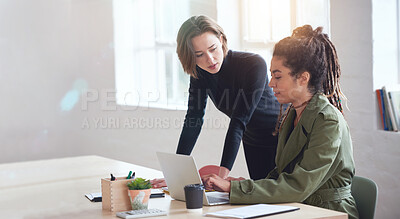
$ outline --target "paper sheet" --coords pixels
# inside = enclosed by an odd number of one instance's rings
[[[296,207],[289,206],[275,205],[261,204],[258,204],[254,205],[235,208],[216,212],[212,213],[206,213],[205,216],[221,217],[226,218],[237,218],[241,219],[257,217],[261,216],[265,216],[285,212],[298,210],[300,208]]]

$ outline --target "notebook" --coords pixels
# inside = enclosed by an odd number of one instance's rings
[[[195,161],[193,157],[184,155],[165,153],[161,152],[157,152],[157,156],[165,179],[168,187],[168,191],[171,197],[177,200],[185,201],[184,186],[190,184],[197,184],[202,183]],[[203,205],[212,205],[225,204],[229,203],[229,193],[217,192],[203,192]]]
[[[299,209],[300,208],[291,206],[275,205],[261,204],[258,204],[254,205],[236,208],[210,213],[206,213],[205,216],[219,217],[228,218],[236,218],[241,219],[252,218],[271,215],[281,213],[299,210]]]

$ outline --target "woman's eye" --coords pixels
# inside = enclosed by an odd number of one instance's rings
[[[204,54],[198,54],[200,55],[196,55],[196,57],[200,57]]]
[[[215,47],[211,49],[212,52],[216,50],[218,48],[216,47]]]

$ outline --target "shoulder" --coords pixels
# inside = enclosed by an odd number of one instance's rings
[[[260,55],[252,53],[244,52],[232,51],[229,62],[228,67],[230,69],[231,73],[236,74],[239,78],[237,79],[243,82],[243,83],[247,83],[252,84],[256,81],[260,80],[260,82],[265,80],[267,73],[267,66],[264,59]]]
[[[341,132],[343,131],[347,131],[348,133],[349,128],[347,122],[344,117],[342,113],[334,106],[332,104],[328,103],[320,112],[321,121],[323,121],[326,123],[335,124]]]
[[[336,107],[332,105],[326,97],[321,95],[322,98],[326,100],[322,101],[324,102],[323,107],[321,107],[319,111],[316,115],[314,119],[314,124],[312,125],[313,129],[320,130],[337,130],[334,132],[330,134],[339,136],[343,134],[344,133],[348,133],[349,131],[348,125],[343,115]]]
[[[266,65],[266,63],[265,61],[260,55],[253,53],[238,51],[230,51],[230,53],[228,53],[229,58],[234,62],[232,63],[238,63],[247,65],[251,66],[252,65]]]
[[[311,100],[303,113],[302,118],[302,124],[309,133],[313,127],[321,125],[321,123],[328,123],[332,124],[338,123],[343,120],[344,121],[342,114],[331,104],[330,104],[328,99],[324,95],[316,94]]]
[[[342,115],[340,111],[334,106],[333,106],[325,96],[321,94],[316,94],[311,100],[307,108],[310,112],[310,116],[314,115],[316,117],[320,117],[324,120],[335,121],[339,121],[340,117],[342,117]]]
[[[191,76],[190,77],[189,89],[193,91],[193,89],[201,89],[205,87],[206,81],[207,80],[204,74],[198,74],[198,78],[195,78]]]
[[[329,103],[327,103],[321,110],[319,113],[322,117],[324,120],[329,121],[334,121],[338,122],[341,115],[341,114],[338,109],[331,104]]]

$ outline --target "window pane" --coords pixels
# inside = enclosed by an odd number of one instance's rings
[[[249,41],[261,41],[265,42],[270,41],[276,41],[282,39],[290,34],[291,23],[290,4],[290,0],[282,0],[278,1],[274,0],[248,0],[247,9],[247,36]]]
[[[373,7],[372,27],[373,35],[373,59],[374,63],[373,68],[373,83],[374,89],[380,89],[384,86],[399,83],[400,78],[399,75],[400,68],[399,63],[400,56],[399,58],[398,31],[398,18],[397,4],[396,0],[384,1],[373,0]]]
[[[280,40],[285,37],[289,36],[291,33],[291,13],[290,0],[282,0],[278,1],[272,1],[271,4],[271,9],[270,13],[272,22],[271,21],[272,37],[272,41],[276,42]]]
[[[159,70],[155,67],[160,63],[155,64],[156,56],[156,51],[152,50],[143,50],[145,51],[136,52],[138,53],[138,57],[137,62],[138,65],[136,69],[137,72],[140,72],[140,74],[134,74],[138,76],[136,76],[136,81],[139,82],[142,87],[142,90],[146,92],[149,91],[158,90],[157,81],[158,83],[157,70]]]
[[[171,105],[187,105],[187,94],[189,82],[189,77],[183,70],[175,51],[171,49],[172,50],[166,51],[169,53],[165,55],[166,64],[167,62],[166,71],[167,92],[168,104]]]
[[[133,8],[132,12],[133,16],[132,27],[134,31],[133,40],[135,47],[153,47],[155,43],[154,12],[154,5],[153,1],[149,0],[133,0]]]
[[[177,108],[173,105],[179,104],[181,109],[187,98],[186,92],[187,92],[189,80],[186,74],[184,74],[176,54],[176,37],[179,27],[188,17],[189,12],[188,8],[189,2],[185,0],[119,0],[113,2],[114,29],[115,67],[117,95],[117,103],[122,104],[156,107]]]
[[[329,0],[247,0],[243,0],[242,11],[244,21],[242,42],[243,50],[259,54],[265,59],[268,68],[272,57],[272,53],[275,43],[284,38],[291,35],[293,28],[301,25],[308,24],[312,25],[313,27],[320,26],[324,26],[324,32],[329,34]]]
[[[271,19],[268,15],[269,13],[268,9],[270,6],[270,0],[249,0],[247,5],[248,9],[247,14],[247,24],[246,22],[247,28],[248,40],[253,41],[258,41],[269,40],[271,35],[270,27]]]
[[[181,24],[188,18],[188,12],[189,10],[188,1],[184,0],[155,0],[156,34],[156,39],[158,42],[169,43],[175,43],[177,33]]]
[[[329,35],[330,34],[329,19],[329,1],[327,0],[322,1],[320,0],[297,0],[297,16],[296,21],[297,19],[296,25],[298,26],[302,26],[306,24],[310,25],[314,28],[321,26],[323,27],[323,32],[328,34]]]

